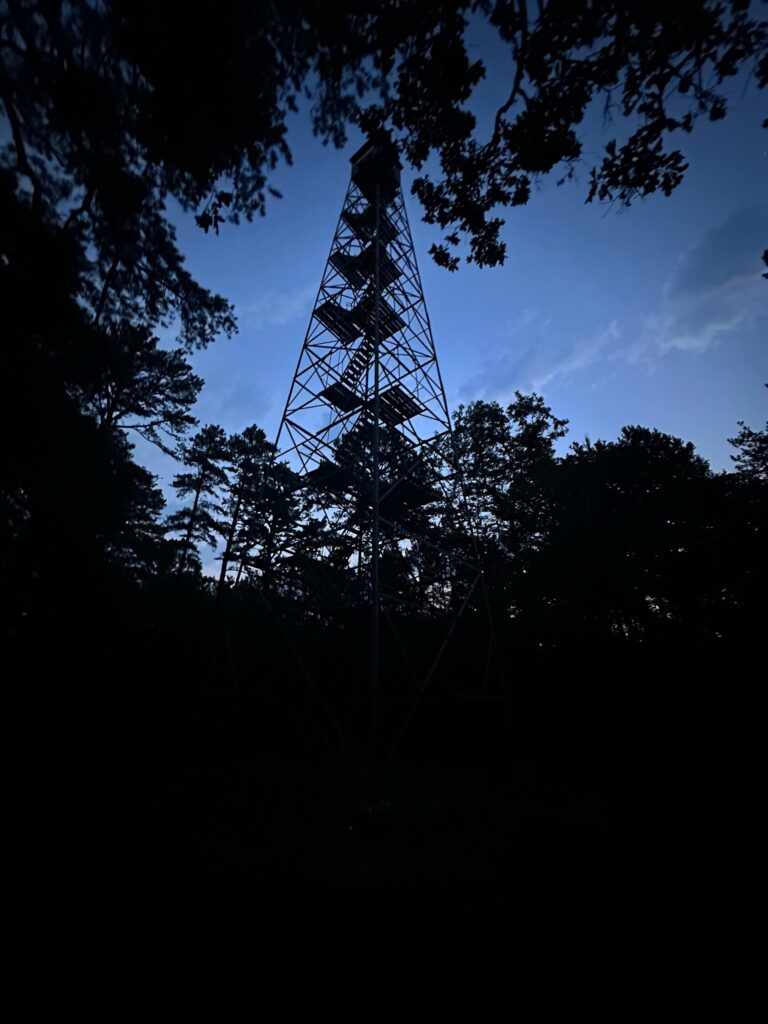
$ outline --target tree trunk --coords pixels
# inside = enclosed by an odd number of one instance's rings
[[[221,570],[217,590],[217,597],[222,593],[235,535],[239,518],[242,498],[242,485],[238,491],[235,507],[232,517],[222,558]]]
[[[244,569],[245,561],[245,555],[240,560],[236,576],[235,583],[236,587],[239,583]]]
[[[195,493],[193,505],[181,555],[179,561],[178,574],[181,575],[185,569],[191,543],[194,526],[196,521],[200,497],[204,480],[204,473],[201,471]]]
[[[272,592],[274,584],[274,569],[273,564],[274,542],[274,535],[275,525],[273,514],[272,521],[268,527],[266,541],[264,545],[264,570],[263,574],[264,584],[264,589],[268,595]]]
[[[105,278],[95,313],[94,318],[94,324],[99,325],[103,314],[108,293],[111,287],[120,259],[118,253],[115,253],[111,264]]]

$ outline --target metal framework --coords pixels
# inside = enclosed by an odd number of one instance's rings
[[[442,542],[450,518],[454,537],[459,523],[471,541],[461,485],[452,455],[450,418],[400,183],[400,166],[392,143],[384,136],[370,140],[351,157],[351,177],[276,439],[280,453],[300,475],[301,486],[312,492],[315,513],[324,526],[317,562],[341,557],[359,581],[358,602],[371,611],[368,775],[379,779],[434,673],[459,618],[469,607],[482,608],[482,572],[472,543],[448,552]],[[414,679],[414,700],[404,710],[386,749],[380,749],[381,651],[383,623],[390,640],[399,647]],[[421,603],[442,615],[443,631],[427,664],[414,671],[393,619],[406,613],[415,587]]]

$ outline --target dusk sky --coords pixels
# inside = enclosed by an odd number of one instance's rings
[[[614,439],[624,424],[651,426],[692,441],[716,471],[730,467],[728,437],[736,434],[738,419],[760,428],[768,414],[765,340],[768,335],[768,282],[762,278],[761,252],[768,247],[768,205],[765,188],[768,165],[768,132],[760,127],[767,113],[763,96],[739,82],[731,85],[729,114],[723,122],[698,124],[692,135],[675,138],[691,163],[683,185],[669,198],[654,195],[625,209],[585,203],[590,160],[611,137],[623,138],[626,126],[603,127],[598,115],[584,125],[585,161],[576,181],[557,188],[554,175],[542,184],[527,206],[506,211],[507,261],[503,267],[480,269],[465,264],[454,275],[433,265],[427,250],[441,233],[421,222],[419,203],[408,193],[413,173],[405,168],[403,185],[437,349],[450,407],[479,398],[507,402],[515,391],[537,391],[570,426],[562,451],[574,440]],[[353,131],[344,151],[324,146],[311,135],[306,118],[297,117],[290,138],[294,166],[280,168],[271,182],[285,197],[270,202],[266,218],[206,235],[181,212],[174,219],[189,269],[202,283],[234,301],[241,331],[234,340],[221,339],[193,357],[193,366],[207,382],[194,412],[201,424],[218,423],[231,433],[256,422],[274,440],[348,183],[349,158],[363,139]],[[476,48],[493,68],[473,102],[481,128],[502,100],[509,83],[503,57],[480,39]],[[170,459],[141,442],[136,455],[167,485],[176,467]]]

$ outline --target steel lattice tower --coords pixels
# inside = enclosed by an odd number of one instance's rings
[[[350,181],[277,436],[279,454],[299,472],[302,486],[313,492],[316,514],[325,521],[321,558],[341,554],[359,581],[358,602],[371,610],[369,773],[374,777],[390,756],[380,738],[381,675],[380,656],[384,624],[393,625],[393,614],[407,612],[407,592],[417,589],[422,600],[441,613],[445,634],[434,642],[435,651],[416,681],[414,702],[394,730],[395,746],[430,678],[459,617],[470,607],[479,608],[482,573],[472,544],[449,552],[441,542],[450,518],[454,537],[458,522],[466,526],[461,485],[452,456],[450,418],[400,183],[400,166],[394,146],[385,135],[370,139],[352,156]],[[406,580],[397,568],[416,552],[418,567]]]

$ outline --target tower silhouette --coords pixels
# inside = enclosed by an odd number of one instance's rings
[[[358,644],[361,629],[370,629],[368,666],[354,677],[357,684],[367,676],[366,726],[346,724],[350,747],[357,750],[371,780],[377,780],[387,767],[462,618],[490,625],[480,564],[465,511],[461,481],[453,455],[450,418],[400,183],[400,166],[396,149],[386,134],[371,137],[351,158],[351,177],[277,435],[279,454],[291,464],[310,500],[318,529],[313,564],[318,592],[325,595],[322,613],[352,623]],[[334,567],[355,581],[354,586],[334,590]]]

